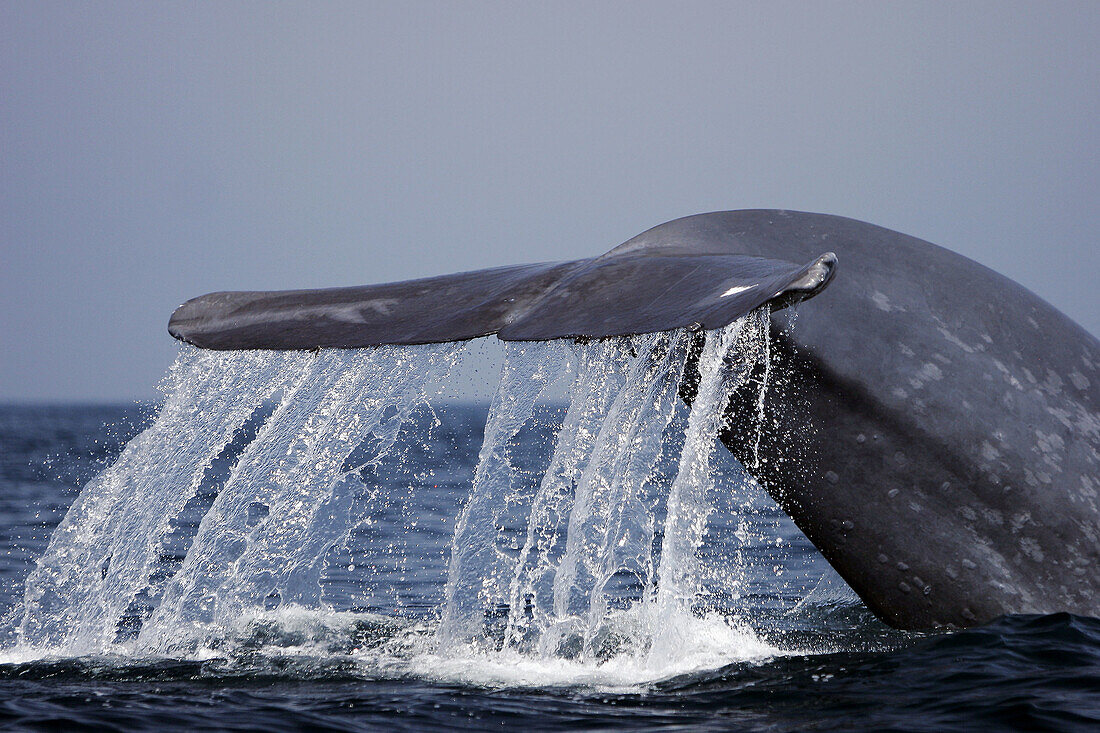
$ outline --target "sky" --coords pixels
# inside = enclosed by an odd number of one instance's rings
[[[700,2],[82,3],[0,0],[0,402],[114,402],[149,398],[178,349],[165,327],[177,304],[208,291],[327,287],[385,282],[500,265],[595,256],[653,225],[691,213],[742,208],[783,208],[851,216],[929,240],[972,258],[1022,283],[1094,333],[1100,328],[1100,2]]]

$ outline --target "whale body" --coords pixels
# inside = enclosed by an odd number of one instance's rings
[[[595,259],[516,266],[390,284],[322,290],[209,294],[180,305],[169,324],[171,335],[205,349],[348,348],[461,340],[494,333],[504,340],[607,337],[686,327],[696,330],[718,328],[759,307],[772,309],[770,357],[730,399],[722,440],[877,616],[895,628],[971,627],[1005,614],[1066,612],[1100,616],[1100,342],[1030,291],[972,260],[927,242],[867,223],[830,215],[772,210],[705,213],[661,224]],[[764,386],[765,425],[748,408]]]

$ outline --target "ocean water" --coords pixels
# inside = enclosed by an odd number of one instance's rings
[[[0,406],[0,725],[9,729],[415,730],[449,728],[491,729],[956,730],[1096,730],[1100,723],[1100,620],[1064,615],[1004,618],[984,627],[953,633],[919,634],[894,631],[874,618],[784,515],[712,437],[719,396],[761,353],[752,322],[724,335],[710,334],[701,358],[699,395],[691,409],[677,398],[689,337],[677,333],[591,345],[509,346],[492,405],[450,400],[444,387],[462,367],[462,347],[423,347],[357,353],[213,355],[184,348],[157,406]]]

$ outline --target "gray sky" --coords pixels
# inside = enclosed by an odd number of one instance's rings
[[[856,217],[945,245],[1016,279],[1095,333],[1100,329],[1100,3],[987,2],[461,3],[54,3],[2,1],[0,17],[0,401],[148,399],[177,347],[166,331],[167,317],[182,300],[213,290],[321,287],[388,281],[505,264],[593,256],[664,220],[702,211],[762,207],[818,211]]]

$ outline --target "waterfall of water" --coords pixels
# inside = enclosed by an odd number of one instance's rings
[[[617,572],[630,574],[645,587],[652,584],[653,515],[641,499],[643,487],[653,472],[665,428],[671,418],[689,341],[686,335],[677,331],[591,346],[586,355],[586,369],[574,384],[569,415],[562,429],[552,463],[566,469],[547,474],[537,494],[523,554],[514,575],[507,643],[518,645],[537,639],[539,650],[546,656],[579,645],[590,653],[607,607],[605,588]]]
[[[711,456],[730,393],[747,379],[767,348],[767,312],[758,312],[707,335],[696,365],[699,379],[674,480],[669,488],[662,543],[655,556],[657,508],[646,499],[675,409],[693,341],[687,332],[660,333],[574,345],[576,372],[569,393],[569,405],[551,457],[530,507],[523,547],[509,569],[508,557],[492,555],[492,565],[470,561],[489,552],[491,542],[471,543],[470,521],[488,530],[496,525],[482,507],[499,507],[508,500],[507,466],[491,467],[503,437],[493,426],[507,426],[511,436],[530,415],[531,394],[506,395],[516,387],[504,378],[491,415],[479,467],[491,472],[496,482],[477,482],[455,540],[447,605],[438,636],[442,649],[471,639],[550,657],[599,657],[615,652],[623,634],[611,622],[609,585],[635,587],[634,616],[644,615],[642,634],[630,632],[635,650],[647,650],[654,664],[664,663],[682,641],[675,631],[685,615],[689,615],[700,584],[696,556],[711,508]],[[502,640],[483,625],[500,602],[502,575],[511,570]]]
[[[510,454],[509,443],[532,417],[538,398],[564,371],[572,366],[572,355],[559,344],[553,344],[548,352],[541,348],[533,354],[529,345],[510,344],[506,352],[498,389],[491,406],[470,496],[456,524],[443,613],[438,635],[442,646],[447,647],[470,640],[482,630],[482,609],[494,607],[506,599],[502,583],[502,567],[506,559],[499,550],[500,516],[522,485]]]
[[[654,665],[664,665],[685,643],[683,617],[690,614],[700,581],[696,552],[702,542],[713,503],[712,490],[711,462],[728,395],[748,378],[759,356],[761,345],[767,342],[767,318],[751,314],[720,331],[709,332],[699,362],[699,385],[693,402],[677,473],[669,493],[661,555],[657,595],[653,608],[653,632],[649,660]]]
[[[384,438],[374,461],[391,448],[399,427],[414,406],[425,398],[424,387],[430,378],[452,366],[456,350],[453,345],[322,352],[313,359],[309,377],[288,393],[256,438],[239,459],[232,475],[202,521],[188,557],[163,594],[162,601],[142,631],[143,643],[161,648],[179,639],[182,628],[229,625],[247,608],[274,597],[275,602],[320,604],[320,563],[325,551],[349,529],[351,496],[333,491],[343,477],[360,467],[345,464],[352,451],[374,433]]]
[[[168,529],[169,521],[200,488],[206,470],[260,403],[300,377],[301,355],[293,354],[223,353],[184,349],[165,383],[167,398],[155,423],[127,445],[119,459],[86,486],[52,537],[47,550],[26,582],[24,617],[20,627],[21,639],[27,645],[63,649],[70,652],[96,651],[115,639],[115,622],[146,579]]]
[[[202,523],[182,569],[172,580],[150,626],[163,630],[162,639],[177,638],[182,623],[229,618],[249,593],[280,591],[294,598],[316,597],[309,587],[309,568],[340,521],[325,523],[318,509],[329,499],[346,455],[376,427],[384,405],[399,404],[400,421],[420,395],[419,389],[453,361],[454,345],[354,352],[211,352],[184,348],[166,383],[167,398],[154,423],[130,443],[116,462],[89,483],[53,535],[48,548],[27,581],[20,635],[23,644],[72,654],[101,651],[117,640],[118,624],[137,595],[150,584],[150,573],[163,549],[171,521],[202,488],[211,465],[255,412],[274,397],[280,402],[255,439],[241,455]],[[255,509],[263,506],[267,519],[253,531]]]
[[[397,499],[360,477],[380,469],[416,408],[428,403],[461,354],[460,346],[449,344],[322,352],[208,352],[185,347],[165,383],[166,399],[153,424],[128,444],[117,461],[88,484],[55,533],[27,583],[19,634],[22,646],[66,654],[129,650],[169,654],[194,647],[259,608],[325,608],[322,578],[330,550],[349,545],[364,513]],[[729,395],[767,355],[767,312],[763,309],[713,333],[677,331],[594,341],[508,344],[466,504],[455,522],[443,603],[431,646],[439,655],[470,649],[540,658],[605,659],[623,652],[662,666],[681,648],[701,583],[697,554],[713,503],[712,454]],[[560,419],[546,468],[534,470],[516,455],[533,423]],[[548,406],[567,383],[561,410]],[[690,410],[680,399],[695,390]]]

